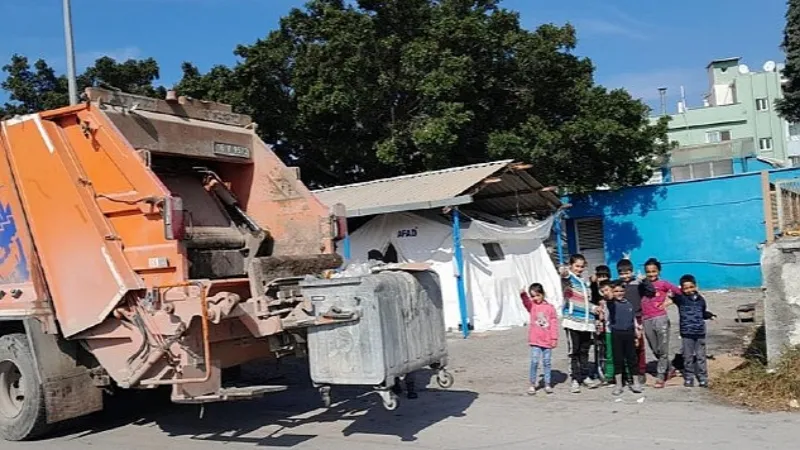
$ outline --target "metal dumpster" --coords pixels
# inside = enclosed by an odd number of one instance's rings
[[[428,367],[437,370],[437,381],[444,389],[452,385],[454,377],[446,370],[447,352],[441,293],[438,276],[431,270],[418,271],[385,271],[358,277],[305,281],[300,284],[304,296],[311,300],[315,315],[321,319],[352,316],[356,321],[320,326],[310,329],[308,335],[309,362],[312,381],[319,387],[325,403],[330,405],[330,385],[360,385],[373,386],[383,399],[384,407],[391,410],[397,406],[397,400],[391,391],[396,378],[402,378],[414,371]]]

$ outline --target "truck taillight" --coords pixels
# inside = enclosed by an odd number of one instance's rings
[[[346,209],[344,204],[338,203],[333,206],[331,218],[332,228],[332,237],[334,241],[339,241],[345,239],[348,233]]]
[[[169,240],[184,240],[185,234],[184,213],[182,199],[179,197],[172,196],[164,198],[163,211],[165,239]]]
[[[345,217],[339,216],[332,216],[332,228],[333,240],[338,241],[343,240],[347,235],[347,221]]]

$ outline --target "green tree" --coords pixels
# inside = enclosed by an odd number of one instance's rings
[[[783,71],[783,75],[788,79],[788,83],[784,86],[784,98],[778,102],[777,107],[779,114],[787,120],[793,122],[800,122],[800,0],[789,0],[786,16],[786,23],[782,47],[786,55],[786,65]]]
[[[610,91],[594,84],[592,61],[572,54],[578,40],[573,26],[543,25],[532,31],[521,28],[518,14],[499,7],[500,0],[312,0],[302,9],[293,9],[265,39],[235,49],[240,61],[231,71],[217,68],[202,76],[194,67],[184,67],[184,80],[178,87],[189,86],[193,96],[232,101],[238,111],[253,115],[263,136],[288,161],[301,167],[305,179],[315,186],[345,183],[502,158],[513,158],[534,163],[541,180],[575,191],[591,189],[600,184],[615,186],[639,183],[650,177],[653,159],[669,151],[665,119],[650,125],[647,106],[621,89]]]
[[[26,57],[14,54],[9,63],[3,67],[6,77],[0,86],[9,93],[10,102],[0,107],[0,117],[9,115],[24,114],[61,107],[69,104],[67,79],[65,75],[56,75],[55,71],[42,59],[37,60],[32,67]],[[80,91],[89,86],[102,86],[142,95],[163,97],[166,93],[165,88],[152,84],[159,78],[159,67],[154,59],[130,60],[120,63],[109,57],[103,57],[96,60],[94,65],[86,69],[76,80]]]

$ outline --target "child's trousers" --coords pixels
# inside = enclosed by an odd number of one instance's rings
[[[615,375],[613,354],[613,344],[612,335],[610,332],[606,332],[604,338],[605,336],[605,359],[604,376],[606,380],[612,380]]]
[[[532,385],[536,385],[538,381],[538,366],[541,361],[544,377],[544,382],[546,386],[551,386],[551,367],[552,349],[535,346],[531,346],[530,381]]]
[[[683,373],[685,381],[689,382],[693,381],[695,375],[700,382],[707,382],[708,378],[707,366],[706,343],[705,336],[682,336],[682,351],[684,362],[684,366]]]
[[[669,357],[669,343],[670,321],[667,315],[644,320],[644,329],[648,344],[658,361],[657,370],[657,374],[660,381],[666,381],[670,364]]]
[[[581,331],[570,329],[566,329],[567,336],[568,352],[571,363],[571,376],[574,381],[578,383],[583,383],[589,373],[589,353],[594,341],[593,333],[586,331]]]
[[[626,331],[618,331],[614,330],[612,334],[615,375],[619,376],[623,374],[626,367],[631,371],[633,376],[638,376],[638,364],[635,345],[635,340],[636,336],[634,330]]]

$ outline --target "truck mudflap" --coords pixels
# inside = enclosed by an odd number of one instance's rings
[[[79,342],[63,340],[56,335],[44,333],[38,320],[30,318],[24,320],[25,330],[33,355],[44,397],[47,423],[51,424],[87,415],[103,409],[103,390],[95,384],[90,370],[78,361]]]

